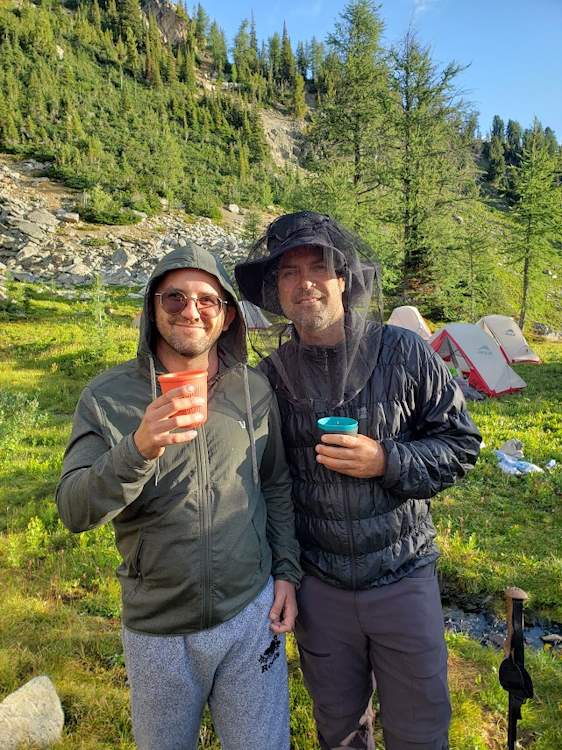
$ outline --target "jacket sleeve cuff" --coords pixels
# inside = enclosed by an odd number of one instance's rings
[[[386,490],[396,485],[400,478],[400,474],[401,464],[399,451],[395,441],[390,439],[383,439],[381,444],[386,455],[386,467],[384,475],[380,479],[380,483]]]
[[[138,449],[134,440],[133,433],[130,433],[122,439],[116,448],[118,455],[117,462],[120,468],[120,474],[128,470],[132,470],[132,479],[143,476],[155,468],[156,463],[156,459],[148,459],[142,455]]]
[[[290,582],[298,588],[303,577],[303,573],[300,567],[288,566],[280,566],[276,570],[275,565],[272,574],[274,579]]]

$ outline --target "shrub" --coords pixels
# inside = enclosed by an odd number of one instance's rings
[[[111,195],[106,192],[99,186],[95,186],[88,195],[85,208],[81,209],[81,215],[85,220],[93,223],[110,224],[118,224],[122,225],[138,223],[139,217],[130,209],[123,208],[117,200]]]

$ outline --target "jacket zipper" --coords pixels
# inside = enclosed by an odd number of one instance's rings
[[[211,624],[211,582],[210,559],[210,491],[205,427],[201,425],[198,429],[198,436],[195,441],[197,448],[197,459],[199,471],[199,507],[202,536],[202,553],[201,557],[202,593],[201,620],[201,629],[208,629]]]
[[[350,543],[349,543],[351,567],[352,585],[352,589],[356,591],[356,568],[355,549],[353,529],[353,525],[352,521],[348,495],[344,488],[344,507],[348,529]],[[324,366],[326,377],[327,375],[326,382],[330,382],[329,377],[330,371],[327,351],[324,351]]]

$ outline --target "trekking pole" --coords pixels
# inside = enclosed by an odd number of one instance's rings
[[[504,646],[505,658],[500,665],[499,676],[500,684],[508,693],[509,698],[508,709],[508,739],[507,746],[508,750],[515,750],[516,744],[517,721],[521,719],[521,707],[526,700],[533,697],[533,687],[531,679],[524,666],[523,609],[524,602],[528,599],[528,595],[522,589],[511,587],[506,590],[507,622],[508,631]]]

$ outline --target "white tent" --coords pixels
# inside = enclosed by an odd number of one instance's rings
[[[510,364],[522,364],[526,363],[535,364],[540,364],[541,360],[529,347],[521,330],[517,324],[512,318],[501,315],[491,315],[481,318],[476,324],[496,340],[506,360]]]
[[[390,324],[411,330],[415,332],[425,340],[430,339],[431,332],[423,318],[415,306],[401,306],[395,308],[392,312],[387,322]]]
[[[452,364],[467,378],[470,385],[489,396],[497,396],[519,391],[527,385],[507,364],[496,341],[475,324],[453,323],[446,326],[431,337],[429,342],[431,346],[448,364]]]

